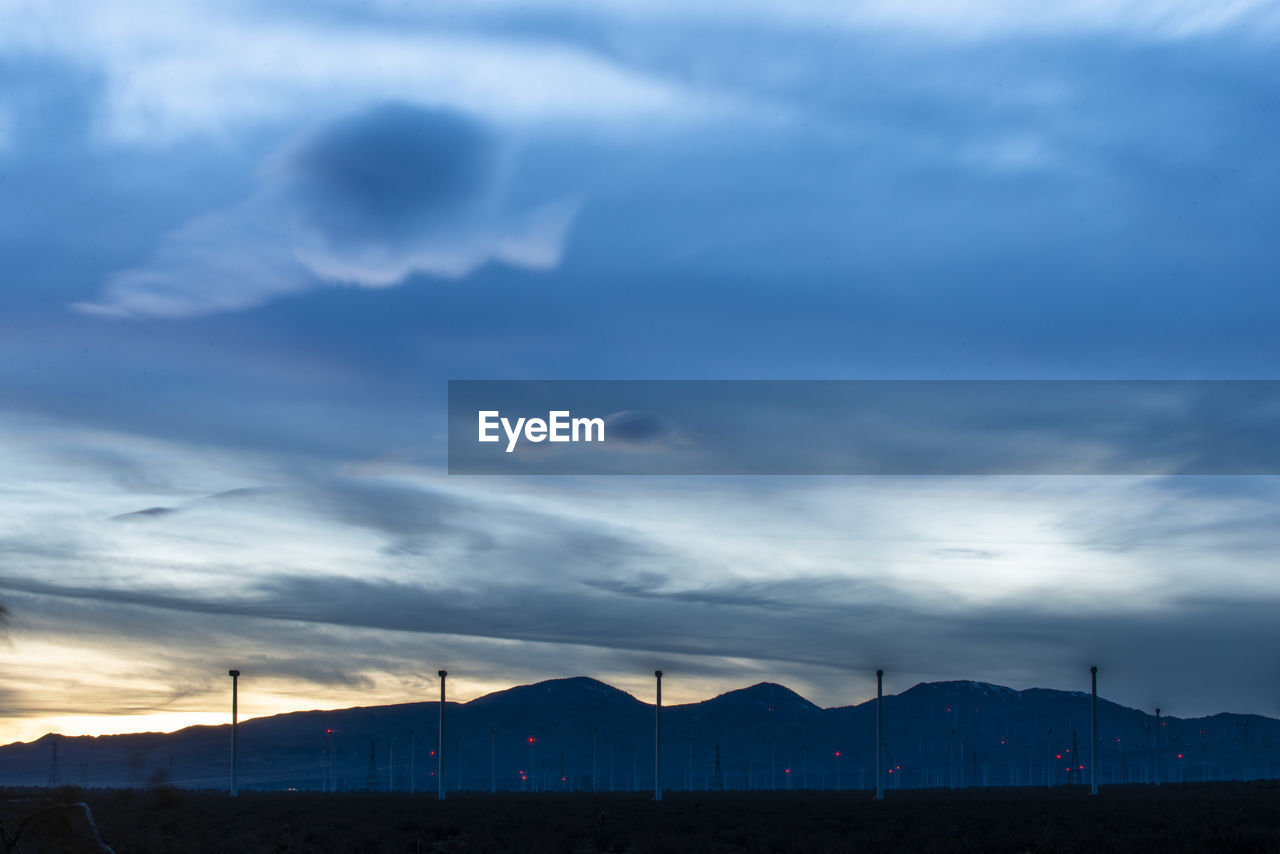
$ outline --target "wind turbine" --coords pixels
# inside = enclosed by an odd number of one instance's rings
[[[882,697],[883,669],[876,669],[877,687],[876,718],[875,735],[876,739],[875,750],[876,772],[876,789],[875,800],[883,800],[882,735]]]
[[[656,687],[655,718],[655,793],[654,797],[655,801],[662,801],[661,773],[661,711],[662,705],[661,688],[663,672],[655,669]]]
[[[445,729],[445,718],[446,684],[447,671],[442,669],[437,672],[440,679],[440,691],[438,737],[437,764],[438,800],[444,800],[446,795],[444,773],[444,754],[443,750]]]
[[[1097,745],[1098,741],[1097,726],[1097,666],[1091,666],[1091,744],[1090,765],[1091,795],[1098,795],[1097,766]]]
[[[238,769],[237,758],[238,734],[237,730],[238,724],[238,679],[241,672],[237,669],[232,669],[228,671],[233,683],[232,710],[231,737],[231,758],[230,797],[238,797]]]

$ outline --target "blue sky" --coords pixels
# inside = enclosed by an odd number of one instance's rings
[[[1275,642],[1275,483],[1272,478],[708,479],[464,479],[443,474],[445,381],[460,378],[1275,378],[1280,115],[1279,14],[1267,3],[785,3],[491,3],[413,9],[390,3],[256,4],[7,3],[0,15],[0,598],[15,613],[1,670],[2,738],[166,727],[223,715],[226,667],[242,667],[249,713],[408,699],[427,694],[441,665],[463,696],[546,676],[590,674],[648,694],[643,674],[663,665],[676,698],[695,699],[759,678],[786,682],[824,705],[862,700],[876,665],[914,681],[950,677],[1079,688],[1094,660],[1118,676],[1111,698],[1171,710],[1277,712]],[[127,704],[107,693],[120,680],[133,688]]]

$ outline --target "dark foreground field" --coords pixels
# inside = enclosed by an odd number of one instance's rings
[[[864,793],[669,793],[661,804],[639,795],[455,795],[442,803],[429,796],[246,792],[234,801],[223,793],[164,790],[0,790],[0,818],[11,835],[24,815],[37,813],[19,841],[24,853],[94,850],[81,808],[63,804],[87,803],[103,841],[117,852],[237,852],[595,852],[768,851],[944,852],[1280,851],[1280,784],[1262,783],[1106,787],[1098,798],[1068,788],[892,792],[879,804]]]

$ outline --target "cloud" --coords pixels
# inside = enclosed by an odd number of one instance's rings
[[[414,22],[409,16],[378,20],[366,17],[356,27],[307,6],[283,15],[276,5],[194,3],[157,10],[118,2],[102,4],[17,2],[0,6],[0,46],[13,55],[65,57],[100,74],[107,94],[96,117],[97,136],[108,143],[161,146],[198,135],[224,136],[249,126],[299,120],[321,110],[352,110],[373,100],[411,98],[451,108],[481,112],[487,119],[512,123],[567,120],[594,124],[696,115],[710,100],[662,78],[621,65],[597,47],[576,46],[535,32],[517,33],[506,27],[488,34],[460,24],[467,16],[452,10],[438,20]]]
[[[578,202],[563,198],[523,212],[510,213],[505,204],[499,143],[483,125],[459,113],[388,102],[331,123],[276,155],[257,193],[238,206],[200,216],[167,234],[147,263],[111,274],[98,300],[74,304],[82,312],[121,317],[183,317],[242,309],[325,284],[392,287],[417,274],[459,279],[490,261],[539,271],[557,267]]]
[[[109,518],[113,521],[133,521],[162,518],[181,512],[191,506],[196,506],[194,502],[185,507],[163,506],[153,506],[134,511],[114,515]],[[223,491],[200,497],[195,501],[220,501],[241,500],[262,494],[263,490],[250,487],[242,487]]]
[[[118,515],[111,517],[112,520],[119,520],[123,521],[162,517],[177,512],[176,508],[159,506],[155,506]]]
[[[688,595],[681,591],[669,596],[535,581],[498,584],[425,586],[355,578],[290,576],[267,579],[236,594],[199,598],[136,589],[125,591],[6,579],[3,585],[29,621],[48,632],[56,624],[65,645],[96,636],[129,637],[131,643],[166,643],[174,660],[191,659],[197,652],[173,636],[180,626],[211,647],[253,663],[256,670],[295,686],[373,688],[375,675],[408,667],[412,635],[448,655],[461,672],[474,666],[499,673],[504,664],[527,672],[546,648],[577,649],[561,663],[598,673],[679,657],[685,676],[748,664],[772,674],[826,670],[818,691],[824,701],[844,695],[842,672],[885,666],[900,679],[983,678],[1022,687],[1070,682],[1082,662],[1101,664],[1113,681],[1109,694],[1140,706],[1159,692],[1186,712],[1211,713],[1223,702],[1237,709],[1261,702],[1274,661],[1264,656],[1238,656],[1240,648],[1280,640],[1272,619],[1275,597],[1233,601],[1183,596],[1162,608],[1144,611],[1116,602],[1088,613],[1075,609],[1057,612],[1016,604],[944,613],[901,598],[896,606],[858,597],[856,587],[837,579],[806,579],[769,585],[725,583]],[[1168,689],[1192,672],[1208,673],[1216,696]],[[162,657],[150,664],[156,675],[174,679]],[[655,577],[637,588],[678,581]],[[784,591],[793,601],[784,604],[768,593]],[[326,665],[326,650],[341,662]]]
[[[1120,33],[1167,39],[1186,38],[1254,27],[1271,35],[1278,25],[1274,7],[1262,0],[1247,0],[1209,5],[1188,0],[1126,0],[1107,3],[1079,0],[1050,4],[1028,4],[1012,0],[981,0],[977,2],[955,3],[942,0],[904,4],[886,0],[867,0],[854,4],[809,0],[787,11],[798,20],[816,23],[824,21],[852,28],[866,29],[874,27],[925,31],[947,39],[997,38],[1015,35],[1051,33]],[[763,0],[756,0],[756,8],[777,8]]]
[[[403,103],[389,103],[335,122],[304,140],[282,167],[289,172],[305,218],[324,238],[334,243],[411,240],[423,227],[437,227],[477,203],[492,183],[495,140],[477,124],[456,113],[419,109]]]

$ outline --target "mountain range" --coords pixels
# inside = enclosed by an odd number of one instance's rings
[[[600,681],[579,676],[514,687],[462,703],[446,702],[443,774],[447,790],[567,791],[652,790],[654,783],[654,706]],[[1018,690],[974,681],[924,682],[884,700],[882,742],[887,788],[1082,784],[1089,780],[1090,701],[1088,693],[1041,689]],[[761,683],[696,703],[662,707],[663,789],[857,789],[874,787],[875,701],[823,709],[780,684]],[[438,702],[420,703],[289,713],[243,721],[238,725],[239,784],[242,789],[437,791]],[[1099,698],[1099,784],[1263,778],[1273,777],[1280,743],[1280,720],[1256,715],[1221,714],[1189,719],[1153,715]],[[69,784],[98,787],[226,788],[229,780],[230,726],[192,726],[175,732],[76,737],[50,734],[35,741],[0,746],[0,784],[18,786]]]

